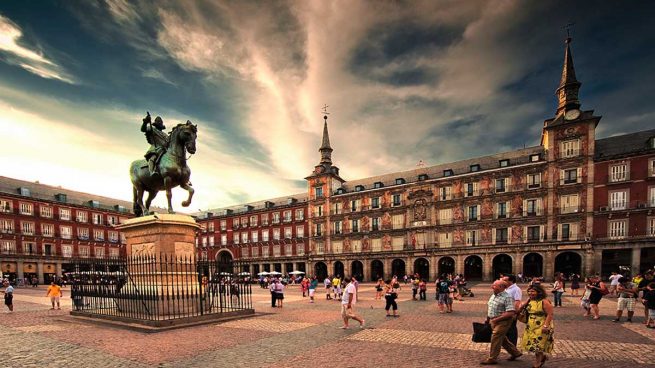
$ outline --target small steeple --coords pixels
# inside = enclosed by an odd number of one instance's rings
[[[581,106],[578,95],[581,84],[576,78],[571,49],[570,48],[571,38],[567,37],[565,41],[566,45],[563,69],[560,83],[556,91],[556,95],[558,98],[557,116],[568,110],[577,109]]]
[[[324,116],[324,127],[323,132],[322,143],[319,151],[321,154],[321,159],[320,164],[332,165],[331,154],[333,150],[330,145],[328,129],[327,122],[328,117],[326,113]]]

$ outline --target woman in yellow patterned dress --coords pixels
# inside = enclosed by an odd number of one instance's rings
[[[540,285],[533,285],[527,288],[529,299],[520,307],[519,312],[525,307],[528,317],[527,324],[523,334],[520,347],[523,352],[530,352],[535,354],[535,363],[533,367],[542,367],[547,359],[547,354],[552,352],[554,343],[553,336],[553,306],[547,298],[545,289]]]

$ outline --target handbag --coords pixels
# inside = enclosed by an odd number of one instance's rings
[[[526,323],[528,322],[528,313],[527,308],[529,304],[526,303],[526,304],[519,312],[517,316],[517,319],[519,322]]]
[[[485,323],[473,322],[473,330],[472,341],[478,343],[487,343],[491,342],[492,330],[490,323]]]

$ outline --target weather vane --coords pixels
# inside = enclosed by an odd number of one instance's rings
[[[322,108],[322,113],[325,115],[329,115],[329,112],[327,112],[327,108],[329,107],[328,105],[324,105]]]
[[[567,33],[567,39],[569,39],[571,38],[570,35],[571,28],[576,24],[574,23],[568,23],[564,28],[566,29]]]

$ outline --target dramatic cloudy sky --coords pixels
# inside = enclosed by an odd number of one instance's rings
[[[561,72],[566,24],[573,21],[573,51],[583,106],[603,116],[597,135],[602,137],[654,127],[655,7],[652,2],[566,1],[171,1],[0,1],[0,125],[2,134],[0,175],[55,185],[130,200],[129,163],[143,155],[148,146],[138,128],[146,110],[163,117],[169,127],[188,119],[199,125],[198,152],[190,161],[197,195],[190,210],[197,211],[305,191],[304,178],[318,161],[322,124],[321,106],[329,105],[333,160],[346,180],[413,168],[420,159],[430,165],[538,144],[542,121],[552,116],[556,106],[554,94]],[[176,188],[174,196],[177,208],[184,193]],[[163,194],[155,204],[163,204]]]

